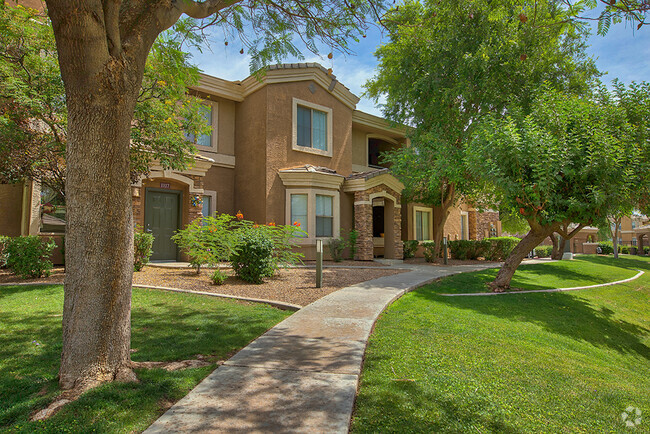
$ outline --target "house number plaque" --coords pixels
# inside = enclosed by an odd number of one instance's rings
[[[160,188],[165,189],[170,189],[170,183],[161,182],[160,184]]]

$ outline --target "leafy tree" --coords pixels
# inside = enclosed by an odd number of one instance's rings
[[[611,25],[625,21],[636,26],[637,30],[648,23],[647,18],[650,11],[650,2],[645,0],[562,0],[559,2],[566,7],[572,19],[579,21],[589,21],[594,19],[598,21],[598,34],[605,35],[608,31]],[[603,6],[598,17],[594,18],[587,16],[586,11],[596,8],[599,5]]]
[[[473,155],[471,163],[476,176],[482,176],[496,187],[502,205],[518,211],[528,222],[530,230],[506,260],[495,279],[490,285],[494,291],[506,290],[514,273],[523,258],[545,238],[556,232],[566,236],[568,223],[597,224],[604,221],[619,205],[610,201],[611,195],[637,188],[638,180],[635,176],[636,167],[640,154],[640,147],[636,144],[624,110],[616,106],[547,89],[533,104],[529,115],[514,111],[504,119],[495,119],[483,125],[470,147]]]
[[[392,165],[393,172],[405,185],[405,196],[414,201],[423,202],[435,207],[433,233],[438,256],[445,223],[451,207],[462,197],[471,202],[482,195],[482,183],[467,170],[465,145],[472,137],[476,129],[487,116],[501,115],[511,103],[527,109],[536,90],[544,82],[570,92],[584,92],[588,81],[597,74],[594,64],[584,53],[584,27],[576,26],[555,2],[532,2],[448,0],[431,1],[421,3],[410,1],[391,10],[383,20],[389,32],[390,42],[379,47],[375,54],[379,61],[378,74],[366,84],[368,95],[377,99],[385,95],[384,115],[391,121],[412,125],[410,135],[412,146],[401,149],[385,157]]]
[[[53,30],[45,13],[30,8],[5,6],[0,8],[0,182],[7,183],[33,179],[50,188],[62,199],[65,195],[65,157],[68,121],[65,93],[57,58]],[[145,65],[143,82],[136,102],[134,120],[131,125],[130,170],[133,181],[147,173],[152,161],[156,160],[166,168],[184,169],[195,150],[193,144],[186,139],[185,132],[202,133],[206,128],[202,113],[205,109],[198,99],[187,94],[188,86],[198,83],[198,67],[189,64],[189,56],[182,51],[182,42],[197,43],[197,39],[182,28],[186,21],[176,28],[160,35],[154,43]]]
[[[363,34],[367,17],[378,12],[381,7],[380,0],[372,0],[349,2],[345,0],[275,2],[271,0],[252,1],[194,0],[46,0],[56,42],[58,58],[65,90],[68,114],[66,153],[67,256],[63,320],[63,350],[59,384],[64,388],[85,389],[99,383],[116,379],[131,380],[135,377],[130,365],[130,301],[133,265],[133,227],[130,188],[131,127],[142,87],[149,52],[160,34],[174,25],[183,14],[198,20],[205,19],[198,27],[214,25],[235,36],[239,36],[253,58],[253,68],[289,54],[299,54],[293,42],[296,36],[305,41],[308,48],[315,51],[315,40],[345,51],[349,40]]]

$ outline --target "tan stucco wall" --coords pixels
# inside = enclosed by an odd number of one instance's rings
[[[367,157],[366,140],[366,136],[367,132],[359,129],[358,127],[353,127],[352,132],[352,164],[364,166],[367,166]]]
[[[267,86],[248,96],[242,103],[237,105],[236,120],[236,129],[237,133],[235,145],[235,151],[237,158],[235,169],[234,209],[241,210],[247,219],[261,223],[266,223],[266,155],[265,151],[266,145],[267,119]],[[290,116],[290,111],[284,115]]]
[[[23,183],[19,184],[0,184],[0,235],[11,236],[21,236],[22,205],[23,193]]]
[[[268,104],[267,108],[266,175],[266,219],[277,223],[286,221],[285,212],[286,191],[277,171],[283,168],[307,164],[327,167],[344,176],[352,174],[352,162],[351,139],[352,110],[346,106],[325,89],[314,83],[315,93],[311,92],[309,88],[311,81],[273,84],[266,86]],[[293,98],[295,98],[332,109],[332,157],[292,150],[293,112]]]
[[[216,211],[220,213],[234,214],[238,211],[235,208],[235,199],[234,195],[235,189],[235,169],[213,166],[206,174],[203,180],[204,186],[204,190],[209,191],[217,191]]]

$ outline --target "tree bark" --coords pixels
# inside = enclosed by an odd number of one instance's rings
[[[549,236],[553,243],[553,248],[551,258],[553,260],[562,260],[564,251],[566,244],[566,239],[558,234],[553,233]]]
[[[130,51],[120,51],[106,35],[108,25],[97,18],[102,17],[101,4],[97,2],[64,2],[48,0],[48,8],[54,29],[60,66],[65,86],[68,115],[68,128],[66,156],[66,275],[64,284],[63,343],[59,380],[61,388],[86,390],[103,382],[115,380],[136,380],[130,365],[130,318],[133,263],[133,226],[129,156],[131,122],[144,71],[144,63],[153,39],[140,38],[139,43],[130,46]]]
[[[444,229],[448,216],[450,212],[450,205],[444,206],[437,207],[434,208],[433,219],[433,232],[435,245],[434,248],[434,262],[437,262],[442,255],[442,243],[444,235]]]
[[[489,283],[488,286],[493,292],[502,292],[509,289],[511,280],[517,268],[526,256],[547,237],[551,235],[555,230],[555,226],[543,226],[535,229],[531,229],[528,233],[513,250],[510,255],[505,261],[498,273],[494,281]]]

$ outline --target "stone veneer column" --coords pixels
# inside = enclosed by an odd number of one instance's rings
[[[355,228],[358,232],[357,247],[357,260],[373,260],[374,256],[373,252],[372,221],[372,205],[369,200],[369,194],[365,191],[358,191],[354,193],[354,212]]]
[[[144,227],[144,218],[142,197],[141,192],[143,188],[135,186],[131,186],[132,194],[132,205],[133,217],[134,225],[139,226],[142,228]]]
[[[478,236],[478,211],[468,211],[468,236],[470,240],[482,239],[483,235]]]
[[[401,205],[401,198],[399,194],[396,195],[396,200],[394,218],[394,240],[395,246],[394,250],[395,254],[395,259],[403,259],[403,244],[402,237],[401,212],[401,208],[397,208]]]
[[[188,224],[192,222],[196,219],[202,217],[202,209],[203,209],[202,205],[192,206],[192,197],[198,194],[189,192],[188,202],[189,200],[188,207],[189,210],[188,215]],[[203,177],[196,175],[186,175],[194,181],[194,189],[203,189]]]

